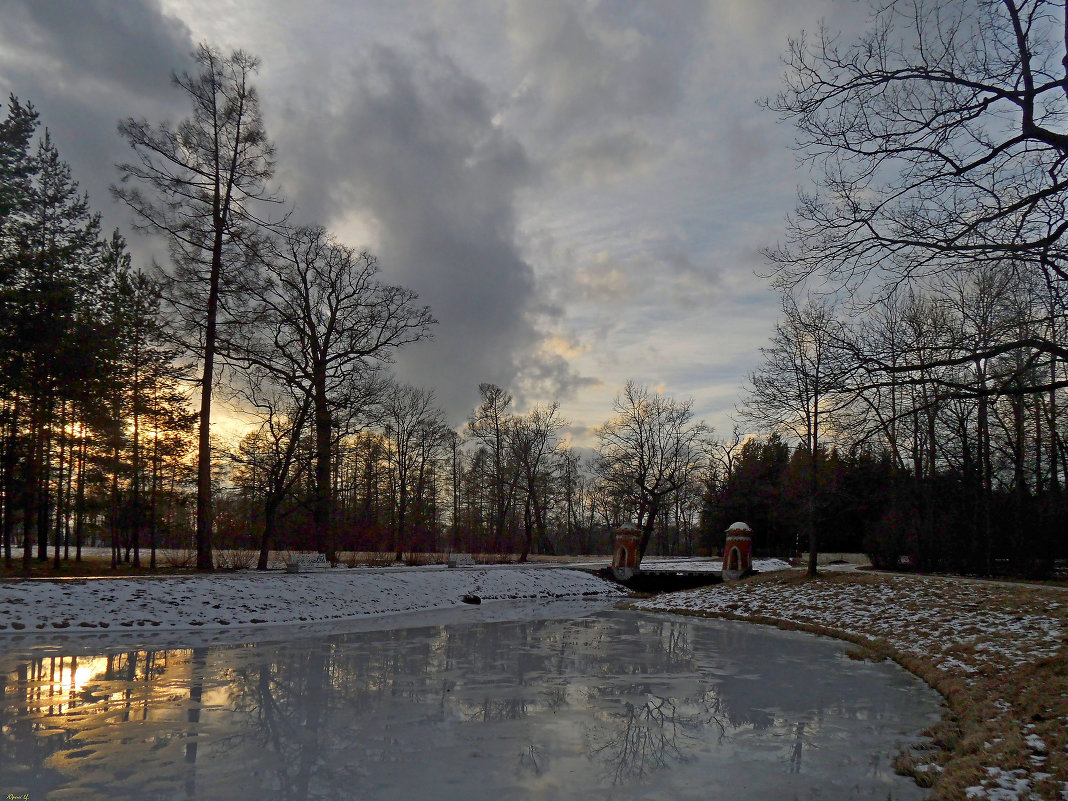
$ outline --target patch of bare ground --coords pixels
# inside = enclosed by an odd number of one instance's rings
[[[862,659],[891,659],[927,682],[945,698],[947,706],[941,721],[925,733],[930,739],[897,756],[895,768],[931,790],[930,799],[1061,800],[1068,797],[1068,596],[1053,588],[966,581],[949,577],[924,577],[860,573],[826,573],[813,580],[794,572],[759,575],[752,579],[637,601],[634,608],[751,621],[836,637],[854,643],[847,655]]]

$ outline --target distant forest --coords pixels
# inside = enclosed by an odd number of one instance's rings
[[[275,154],[260,117],[254,56],[199,47],[196,72],[174,78],[191,111],[177,126],[129,118],[118,125],[132,152],[112,190],[135,223],[169,247],[169,265],[135,268],[120,231],[107,235],[31,104],[11,95],[0,128],[0,507],[6,565],[19,548],[26,573],[39,561],[80,560],[82,546],[111,546],[112,565],[158,565],[158,553],[200,569],[266,564],[270,549],[316,550],[339,562],[354,552],[379,551],[399,560],[442,550],[514,555],[608,553],[616,527],[636,521],[646,554],[701,555],[716,553],[728,525],[740,519],[754,527],[756,553],[788,557],[821,552],[867,552],[878,567],[1046,576],[1068,555],[1068,363],[1063,236],[1068,138],[1050,129],[1068,102],[1056,82],[1015,83],[978,57],[913,64],[950,45],[974,54],[975,41],[943,35],[929,49],[899,51],[892,37],[869,39],[848,59],[829,42],[797,43],[788,58],[786,89],[769,105],[797,128],[797,149],[816,165],[817,192],[802,195],[783,242],[767,251],[768,281],[782,299],[783,315],[748,383],[729,437],[694,418],[693,405],[632,381],[621,390],[586,459],[566,442],[567,421],[556,401],[518,412],[507,389],[486,383],[463,428],[452,428],[430,389],[400,384],[389,372],[394,354],[430,335],[436,320],[411,290],[384,282],[375,255],[346,246],[321,226],[294,226],[272,183]],[[220,399],[249,420],[234,442],[210,436]],[[1018,133],[1001,118],[980,138],[983,115],[1007,95],[1029,122]],[[856,55],[865,52],[912,68],[889,74]],[[990,9],[989,26],[1012,24]]]

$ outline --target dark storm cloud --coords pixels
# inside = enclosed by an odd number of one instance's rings
[[[119,118],[144,115],[150,119],[184,114],[180,95],[170,88],[171,72],[188,66],[193,45],[185,24],[165,15],[154,0],[78,0],[42,2],[38,0],[5,0],[0,18],[0,88],[5,96],[9,91],[38,107],[41,127],[49,127],[63,158],[70,163],[74,177],[89,194],[94,209],[103,212],[105,230],[118,225],[128,231],[129,216],[109,200],[108,187],[116,180],[115,163],[127,159],[130,152],[115,130]],[[130,237],[136,258],[145,262],[153,251],[146,240]]]
[[[348,220],[374,229],[385,278],[416,289],[439,321],[435,341],[409,348],[398,368],[407,380],[438,388],[439,398],[455,420],[474,404],[480,380],[510,386],[536,334],[530,317],[535,299],[534,274],[515,246],[515,194],[535,177],[522,145],[493,122],[495,111],[489,91],[430,43],[425,41],[412,53],[376,46],[359,66],[306,106],[294,105],[283,117],[304,120],[281,129],[279,153],[283,163],[289,153],[307,152],[312,141],[318,153],[284,178],[300,218],[318,219],[343,233]]]
[[[155,96],[159,91],[159,77],[186,63],[191,48],[189,30],[184,23],[164,14],[158,2],[150,0],[6,0],[0,30],[5,48],[38,71],[44,71],[52,82],[60,82],[60,90],[91,82],[110,84],[125,91]]]

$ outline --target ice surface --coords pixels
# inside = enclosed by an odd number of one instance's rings
[[[837,641],[727,621],[700,620],[615,610],[570,601],[560,617],[537,617],[538,604],[492,604],[466,610],[503,619],[304,636],[289,629],[285,638],[167,650],[141,648],[77,655],[29,650],[0,674],[4,689],[0,730],[4,792],[28,792],[31,798],[126,799],[504,799],[916,799],[924,792],[890,770],[890,758],[937,717],[936,695],[893,665],[849,661]]]

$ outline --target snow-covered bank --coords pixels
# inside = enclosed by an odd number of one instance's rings
[[[346,619],[462,606],[464,595],[474,595],[485,601],[512,599],[547,599],[620,595],[619,587],[584,572],[565,569],[485,568],[406,570],[401,571],[337,569],[294,574],[257,574],[48,581],[20,581],[0,583],[0,636],[12,632],[133,629],[182,630],[297,623],[312,624]]]
[[[831,628],[863,638],[885,639],[901,651],[928,658],[947,671],[973,674],[984,668],[1013,668],[1055,655],[1062,648],[1065,631],[1064,622],[1056,612],[1068,601],[1068,597],[1048,589],[1049,597],[1023,610],[998,601],[1007,593],[1003,587],[951,579],[904,576],[880,576],[876,579],[854,583],[808,582],[789,584],[747,582],[715,586],[688,592],[663,595],[634,605],[642,609],[733,613]]]

